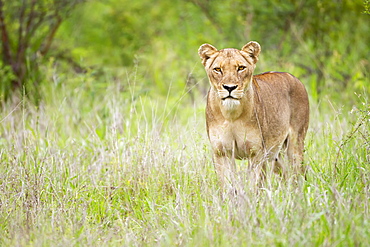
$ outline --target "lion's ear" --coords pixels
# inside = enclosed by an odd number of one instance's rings
[[[198,53],[200,57],[202,60],[203,65],[205,66],[207,60],[214,54],[219,51],[215,48],[215,47],[209,44],[205,44],[201,45],[198,51]]]
[[[252,58],[254,63],[257,63],[259,54],[260,54],[261,49],[260,44],[254,41],[250,41],[250,42],[243,46],[241,50],[242,51],[246,53]]]

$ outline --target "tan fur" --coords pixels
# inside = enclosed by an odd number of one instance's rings
[[[234,165],[234,159],[249,159],[249,163],[259,171],[258,167],[263,167],[266,161],[273,161],[275,168],[284,172],[289,169],[279,161],[282,149],[286,150],[289,162],[291,166],[290,170],[298,170],[304,173],[305,171],[302,164],[303,158],[304,141],[309,123],[309,105],[307,93],[302,83],[289,73],[269,72],[253,76],[253,72],[261,49],[257,42],[249,42],[240,50],[230,48],[219,50],[208,44],[203,44],[199,49],[199,54],[208,76],[211,86],[207,97],[206,118],[208,136],[212,146],[215,166],[223,184],[227,180],[232,180]]]

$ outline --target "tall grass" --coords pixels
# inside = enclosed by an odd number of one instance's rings
[[[53,74],[51,82],[43,88],[44,99],[38,107],[28,104],[27,99],[4,103],[0,116],[1,125],[0,134],[0,246],[164,246],[252,246],[259,245],[304,246],[364,246],[369,244],[370,234],[369,202],[370,198],[369,131],[369,104],[363,96],[352,114],[342,110],[327,99],[318,104],[312,104],[311,124],[306,143],[305,161],[310,168],[307,179],[297,184],[272,175],[263,187],[252,187],[246,178],[247,161],[238,163],[239,185],[243,192],[221,198],[216,176],[210,157],[210,149],[204,127],[204,102],[200,99],[196,107],[190,105],[185,93],[174,99],[170,97],[156,99],[141,89],[135,75],[128,73],[124,81],[108,78],[109,86],[99,86],[90,75],[73,78]]]

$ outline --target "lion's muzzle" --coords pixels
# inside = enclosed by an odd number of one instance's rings
[[[227,99],[234,100],[239,100],[238,94],[236,89],[238,88],[238,85],[229,85],[223,84],[222,86],[222,90],[219,90],[219,95],[220,97],[223,101]]]

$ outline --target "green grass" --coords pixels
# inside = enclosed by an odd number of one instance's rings
[[[201,96],[195,106],[190,106],[187,96],[161,98],[157,100],[140,89],[134,79],[121,82],[116,80],[106,87],[96,86],[88,75],[80,78],[59,78],[43,89],[44,99],[37,108],[24,100],[4,103],[0,116],[0,246],[245,246],[366,246],[370,244],[370,222],[369,203],[370,199],[369,104],[362,97],[352,115],[325,100],[319,104],[311,103],[311,123],[306,142],[305,160],[310,167],[307,180],[299,183],[284,181],[273,174],[261,189],[248,184],[246,162],[238,162],[238,184],[241,192],[236,196],[226,196],[223,200],[219,195],[219,189],[210,156],[210,147],[206,136],[204,118],[204,101]],[[66,79],[70,84],[57,82]]]

